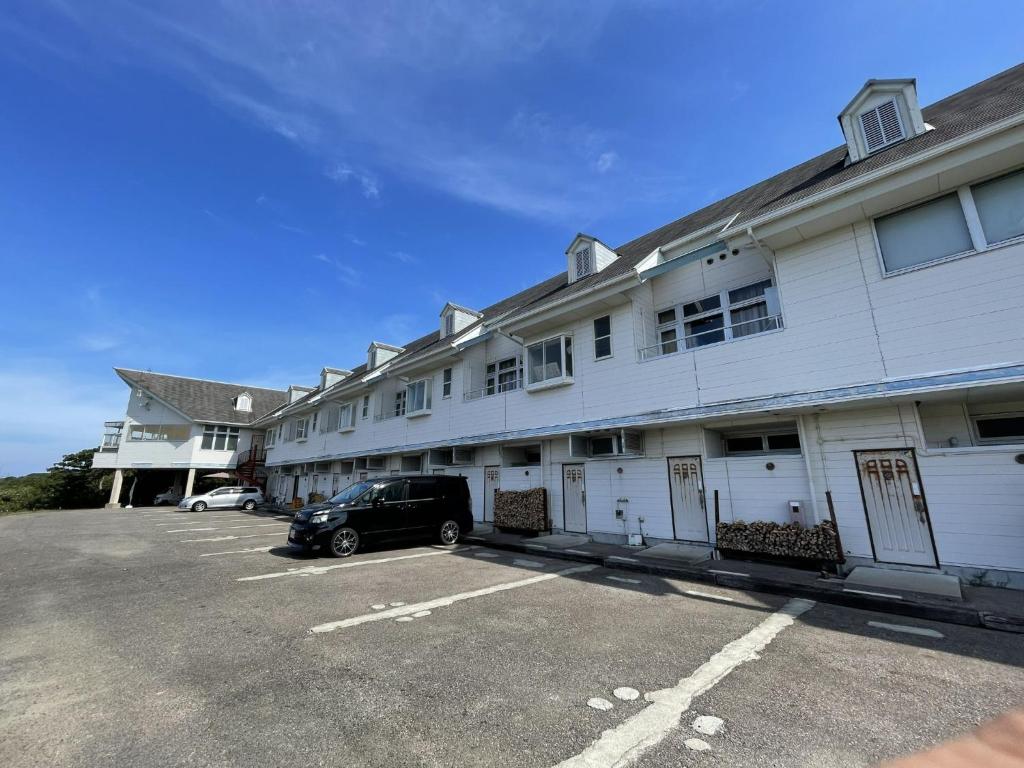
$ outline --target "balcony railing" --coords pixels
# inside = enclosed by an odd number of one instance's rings
[[[736,340],[782,328],[782,315],[770,315],[699,332],[664,341],[639,349],[639,355],[641,361],[707,346]]]
[[[114,452],[118,450],[121,438],[120,434],[108,434],[103,435],[101,444],[98,450],[105,452]]]
[[[255,449],[250,449],[240,453],[236,462],[236,466],[242,466],[246,464],[252,463],[256,465],[265,465],[267,454],[265,448],[257,448]]]
[[[464,394],[464,400],[467,401],[475,400],[495,395],[503,394],[523,388],[523,381],[518,378],[510,380],[506,380],[499,383],[497,382],[483,388],[466,392]]]

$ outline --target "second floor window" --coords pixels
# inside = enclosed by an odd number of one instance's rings
[[[520,362],[518,357],[514,357],[488,364],[486,368],[485,389],[485,395],[491,395],[497,393],[511,391],[517,389],[521,379]]]
[[[444,368],[442,374],[442,398],[448,398],[451,396],[452,386],[452,368]]]
[[[406,411],[407,415],[428,411],[431,409],[431,389],[432,379],[422,379],[409,384],[406,389]]]
[[[561,380],[571,380],[573,373],[572,348],[572,338],[568,336],[558,336],[530,345],[526,349],[527,355],[528,387],[544,383],[551,383]]]
[[[295,420],[295,440],[305,440],[308,436],[308,419],[305,417],[301,417]]]
[[[355,409],[353,403],[347,402],[338,406],[338,424],[336,429],[340,431],[346,431],[355,428]]]
[[[595,359],[600,359],[611,357],[612,353],[611,336],[611,316],[605,316],[593,320],[594,336],[594,351]]]
[[[407,391],[404,389],[395,393],[395,398],[393,412],[396,417],[405,415],[406,411],[407,395]]]
[[[234,427],[207,425],[204,429],[201,447],[208,450],[227,450],[232,451],[236,450],[239,436],[239,428]]]
[[[361,417],[363,420],[367,419],[369,415],[370,405],[370,395],[364,395],[362,399],[361,413]]]
[[[683,349],[691,349],[781,328],[781,320],[771,279],[767,279],[745,286],[711,295],[703,298],[660,310],[657,314],[656,345],[643,351],[646,357],[670,354]]]

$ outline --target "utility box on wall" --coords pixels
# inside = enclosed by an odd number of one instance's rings
[[[789,522],[798,524],[807,528],[811,522],[806,518],[805,503],[799,500],[790,500],[788,504],[790,512],[789,518]]]

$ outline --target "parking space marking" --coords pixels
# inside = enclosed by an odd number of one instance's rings
[[[605,577],[608,580],[614,581],[622,583],[637,584],[641,584],[642,580],[623,577],[613,575],[609,575]]]
[[[726,596],[723,596],[696,590],[684,590],[685,594],[697,597],[729,602],[734,602],[734,598]]]
[[[584,565],[561,570],[556,572],[539,575],[517,581],[504,583],[480,589],[448,596],[378,612],[313,626],[309,631],[315,634],[325,633],[366,623],[412,615],[421,611],[449,606],[458,602],[524,587],[562,577],[589,572],[597,568],[597,565]]]
[[[903,599],[901,595],[889,593],[883,593],[844,587],[843,592],[867,595],[869,596],[882,597],[901,600]]]
[[[941,633],[933,629],[918,627],[907,625],[892,624],[883,622],[871,621],[867,621],[868,626],[887,630],[897,632],[939,639],[946,637]]]
[[[215,542],[251,538],[266,536],[281,536],[284,531],[277,531],[269,533],[241,535],[228,535],[216,537],[183,540],[179,540],[179,543]]]
[[[269,523],[245,525],[217,527],[182,529],[177,529],[165,531],[165,533],[197,532],[198,531],[212,531],[229,530],[253,528],[277,526],[283,528],[284,524],[279,522]]]
[[[593,554],[588,552],[580,550],[574,549],[564,549],[563,552],[573,554],[586,555]]]
[[[649,693],[645,697],[650,704],[618,726],[604,731],[598,739],[582,752],[558,764],[558,768],[609,768],[627,764],[635,760],[646,750],[662,741],[671,730],[678,725],[682,714],[689,709],[693,700],[711,689],[741,664],[759,659],[760,655],[781,631],[794,623],[795,619],[813,607],[815,602],[803,599],[789,600],[778,612],[772,614],[751,631],[726,645],[688,677],[681,679],[674,687]]]
[[[245,549],[210,553],[205,553],[198,555],[201,557],[207,557],[225,555],[262,552],[266,552],[278,547],[275,545],[267,545],[269,546],[264,546]]]
[[[634,563],[639,562],[637,559],[628,557],[620,556],[614,556],[614,555],[607,558],[609,560],[613,560],[623,562],[629,562]]]
[[[321,575],[333,570],[408,560],[432,556],[452,554],[453,550],[438,550],[406,555],[368,560],[351,561],[325,566],[309,566],[302,568],[291,569],[281,572],[274,572],[253,576],[239,578],[235,580],[241,582],[265,580],[284,577],[299,576]]]
[[[738,576],[748,578],[751,576],[747,573],[724,570],[708,569],[708,572],[723,575],[727,575]]]

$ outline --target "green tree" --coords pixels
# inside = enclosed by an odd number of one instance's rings
[[[90,448],[66,455],[48,470],[53,484],[52,488],[51,505],[58,508],[67,509],[83,508],[103,506],[106,499],[103,487],[104,482],[112,473],[108,470],[93,469],[91,460],[98,449]]]

